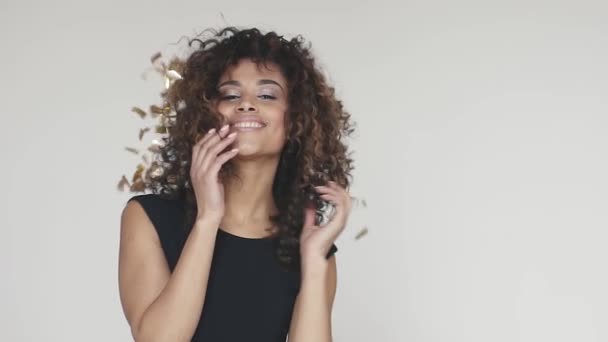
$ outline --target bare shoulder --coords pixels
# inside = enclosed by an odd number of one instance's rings
[[[125,242],[130,242],[135,239],[139,242],[144,242],[141,240],[147,240],[150,242],[155,242],[160,246],[160,242],[150,219],[140,203],[135,200],[130,200],[125,206],[122,212],[120,230],[121,244]]]
[[[122,307],[134,335],[138,329],[140,320],[147,307],[156,299],[166,284],[170,276],[170,272],[156,231],[150,219],[141,205],[138,201],[132,200],[127,203],[121,214],[119,258],[119,290]]]

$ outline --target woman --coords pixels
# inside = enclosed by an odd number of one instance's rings
[[[331,312],[336,290],[335,240],[344,229],[352,205],[348,191],[353,166],[342,139],[352,132],[350,117],[316,66],[314,59],[300,36],[289,41],[273,32],[264,34],[256,29],[225,28],[205,40],[195,39],[189,44],[199,43],[199,47],[184,61],[173,63],[183,77],[163,93],[164,103],[178,112],[160,152],[164,167],[162,174],[155,177],[147,186],[154,194],[133,196],[122,212],[119,266],[119,286],[123,309],[135,341],[285,341],[287,334],[291,342],[331,341]],[[336,211],[325,223],[329,203]]]

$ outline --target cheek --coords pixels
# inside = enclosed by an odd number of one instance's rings
[[[233,107],[229,104],[225,102],[221,101],[216,106],[216,110],[220,113],[224,115],[226,115],[231,112],[230,111],[232,108]]]

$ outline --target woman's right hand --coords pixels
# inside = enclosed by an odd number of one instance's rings
[[[221,220],[224,214],[224,187],[218,177],[219,171],[222,165],[238,153],[238,149],[232,149],[220,154],[225,149],[234,141],[237,133],[234,132],[227,136],[229,126],[225,125],[217,134],[214,128],[206,134],[193,146],[190,173],[191,182],[195,195],[198,209],[197,220],[203,217],[217,220]]]

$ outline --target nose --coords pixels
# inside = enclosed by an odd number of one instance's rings
[[[242,101],[238,104],[237,108],[237,112],[248,112],[252,111],[253,112],[257,111],[257,109],[255,105],[254,105],[252,101],[250,101],[248,97],[242,96]]]

